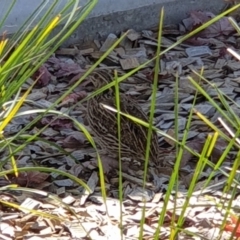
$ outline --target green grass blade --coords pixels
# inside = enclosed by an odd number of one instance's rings
[[[8,10],[7,10],[5,15],[2,17],[1,16],[0,25],[0,29],[2,29],[6,19],[7,19],[13,8],[16,3],[16,0],[13,0],[11,5],[9,6]]]
[[[122,206],[123,200],[123,181],[122,170],[121,151],[121,124],[120,103],[120,95],[119,86],[117,81],[118,77],[118,74],[116,70],[114,71],[115,85],[115,97],[117,113],[117,127],[118,145],[118,152],[119,170],[119,188],[118,186],[119,192],[119,196],[120,206],[119,211],[120,211],[119,215],[120,217],[119,221],[121,232],[121,239],[123,239],[123,224],[122,226],[123,220],[123,214],[122,216],[123,210]]]

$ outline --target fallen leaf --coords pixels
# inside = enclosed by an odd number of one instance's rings
[[[196,35],[199,37],[210,38],[222,35],[229,35],[232,31],[233,33],[234,29],[227,17],[224,17],[212,24]],[[185,26],[189,32],[199,27],[210,20],[216,16],[213,13],[205,11],[192,11],[189,18],[184,20],[183,22],[188,23],[187,26],[185,23]]]
[[[190,14],[191,17],[193,21],[193,25],[194,27],[198,27],[204,23],[208,21],[215,16],[213,13],[209,12],[196,11],[192,11]]]

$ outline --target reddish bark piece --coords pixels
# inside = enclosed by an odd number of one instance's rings
[[[33,76],[33,79],[38,79],[38,84],[42,85],[43,86],[49,85],[47,84],[50,82],[52,74],[51,76],[51,74],[48,70],[46,66],[44,64],[33,74],[32,78]]]
[[[81,91],[77,93],[72,93],[68,95],[68,96],[63,99],[62,103],[66,104],[71,103],[69,104],[73,104],[79,101],[80,100],[81,100],[87,96],[87,93],[85,91]]]
[[[236,235],[236,237],[240,237],[240,223],[238,223],[238,221],[238,217],[232,214],[231,213],[230,219],[231,217],[232,224],[227,224],[225,225],[224,230],[227,231],[234,232],[234,231],[236,227],[235,237]],[[237,227],[236,226],[237,222],[238,224]]]
[[[21,172],[18,177],[12,177],[11,180],[12,183],[15,183],[21,186],[35,186],[36,184],[40,184],[44,182],[49,176],[49,174],[41,172],[36,171],[33,171],[29,172]]]

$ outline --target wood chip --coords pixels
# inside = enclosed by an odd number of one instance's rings
[[[138,62],[137,58],[128,58],[126,59],[121,59],[120,62],[121,65],[123,70],[126,70],[133,69],[139,66],[139,62]]]
[[[55,52],[57,53],[56,54],[63,55],[76,56],[74,55],[78,54],[79,50],[74,48],[61,48]]]
[[[219,58],[216,63],[214,67],[217,69],[222,69],[225,64],[226,64],[226,60],[225,59],[221,59]]]
[[[78,52],[82,55],[89,55],[89,54],[94,52],[94,49],[93,48],[89,48],[87,49],[81,50]]]
[[[128,30],[128,32],[127,36],[129,40],[134,41],[140,38],[141,34],[140,36],[140,33],[135,31],[136,30],[130,29],[132,30]]]
[[[212,53],[208,46],[196,46],[198,47],[194,47],[186,48],[186,52],[189,57],[193,57],[207,55],[212,55]]]
[[[84,193],[82,197],[81,198],[81,203],[79,204],[83,205],[88,197],[93,191],[94,193],[94,190],[96,186],[99,179],[97,173],[95,172],[94,171],[89,179],[87,184],[91,191],[90,193],[86,188],[84,191]]]
[[[34,210],[39,208],[41,206],[41,202],[37,201],[36,200],[31,198],[27,198],[23,203],[22,201],[21,207],[23,207],[23,209],[21,209],[24,213],[28,213],[31,212],[29,210],[30,210]],[[28,209],[30,209],[28,210],[26,210]]]
[[[100,51],[103,52],[107,51],[117,40],[118,39],[116,35],[112,33],[111,34],[110,33],[102,46],[101,45]]]
[[[41,100],[46,98],[47,94],[40,91],[36,91],[32,93],[27,96],[27,99],[34,101]]]

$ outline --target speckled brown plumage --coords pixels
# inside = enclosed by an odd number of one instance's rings
[[[116,108],[114,90],[109,89],[90,99],[87,105],[87,116],[88,122],[96,138],[96,141],[101,148],[105,150],[110,155],[116,156],[118,152],[117,118],[117,114],[105,108],[100,104],[104,104]],[[148,129],[145,127],[136,123],[128,118],[121,116],[121,153],[123,157],[129,157],[140,162],[143,162],[147,141],[146,142]],[[148,123],[148,118],[141,108],[132,98],[122,93],[120,95],[120,107],[121,111],[138,118]],[[111,71],[103,70],[99,70],[91,74],[90,78],[95,87],[95,90],[113,81],[113,75]],[[159,165],[159,151],[157,134],[153,132],[151,144],[150,159],[150,163],[154,163],[154,165]]]

